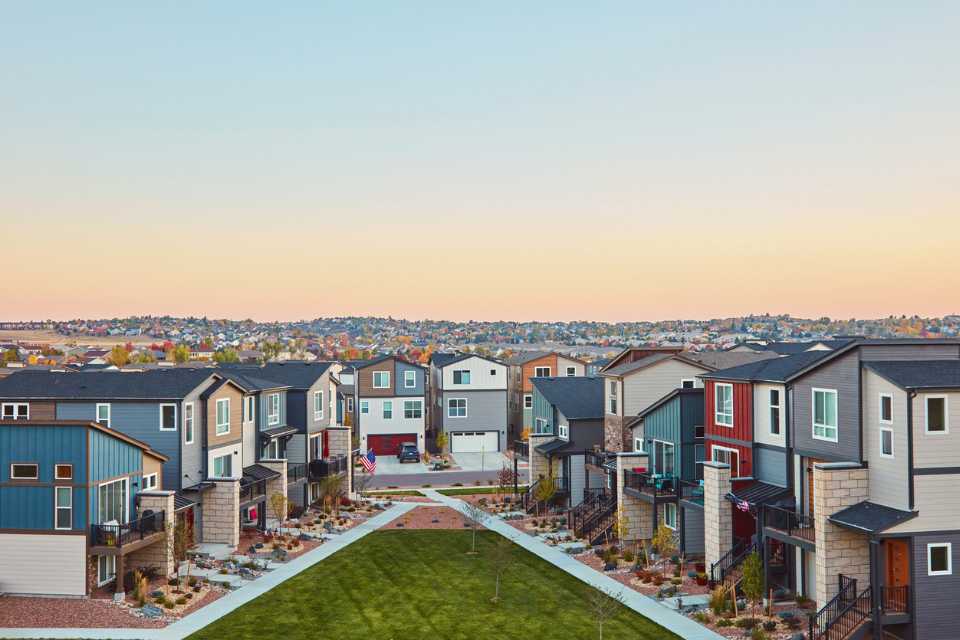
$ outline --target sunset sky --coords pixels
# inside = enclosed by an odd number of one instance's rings
[[[7,3],[0,21],[0,320],[159,314],[286,320],[345,314],[455,319],[625,320],[716,317],[764,312],[843,317],[960,313],[960,5],[954,3],[502,2],[94,3]]]

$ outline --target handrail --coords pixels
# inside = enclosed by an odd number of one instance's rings
[[[347,456],[340,454],[310,461],[308,469],[309,476],[314,479],[318,479],[342,473],[348,470]]]
[[[138,541],[156,533],[161,533],[165,531],[165,511],[158,511],[124,524],[91,524],[91,546],[121,547],[132,542]]]
[[[760,548],[756,542],[740,542],[734,546],[715,563],[710,566],[710,578],[712,583],[717,584],[722,583],[731,572],[745,560],[747,556]]]
[[[839,640],[843,638],[860,624],[864,618],[870,615],[871,603],[870,586],[858,596],[857,589],[857,580],[841,574],[838,577],[839,586],[838,593],[822,608],[817,612],[809,616],[809,640]],[[861,597],[867,593],[865,604],[861,602]]]
[[[910,611],[909,585],[902,586],[885,586],[881,587],[881,600],[880,607],[884,612],[897,613],[905,613]]]
[[[797,511],[771,505],[764,505],[764,520],[765,526],[783,531],[789,536],[812,541],[815,541],[815,519]]]
[[[597,537],[612,526],[615,517],[616,505],[616,497],[610,496],[604,502],[599,505],[598,509],[587,516],[582,523],[582,532],[581,537],[587,538],[591,545],[595,543]]]
[[[657,497],[677,496],[680,485],[680,479],[674,475],[661,475],[649,473],[643,473],[627,470],[624,473],[624,487],[629,488]]]
[[[294,464],[288,464],[287,469],[287,483],[290,484],[298,482],[306,477],[307,469],[307,463],[296,463]]]

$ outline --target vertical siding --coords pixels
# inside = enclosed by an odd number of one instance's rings
[[[530,424],[531,433],[532,435],[536,418],[546,420],[549,433],[556,433],[554,417],[554,408],[539,391],[535,386],[532,392],[533,396],[533,407],[530,411],[531,415]]]
[[[733,388],[733,427],[721,426],[716,424],[715,417],[715,391],[716,381],[708,380],[706,384],[704,393],[706,432],[708,438],[712,435],[748,442],[753,442],[753,408],[752,387],[750,383],[735,382],[731,383]]]
[[[793,384],[792,438],[794,446],[802,452],[829,460],[860,461],[860,411],[859,366],[858,352],[854,350],[827,363],[804,376]],[[813,439],[813,399],[812,388],[833,389],[837,390],[838,432],[838,443]]]
[[[753,451],[752,447],[733,444],[725,442],[718,442],[711,441],[708,436],[706,443],[706,460],[712,460],[712,449],[714,445],[724,448],[737,450],[739,454],[739,477],[749,477],[753,475]]]
[[[680,396],[676,396],[643,418],[643,434],[646,444],[646,450],[653,453],[653,440],[673,443],[675,455],[675,468],[680,470],[681,476],[687,474],[688,460],[684,459],[686,453],[681,445],[681,406]]]
[[[261,431],[287,425],[287,403],[286,399],[287,391],[283,390],[277,391],[264,391],[259,393],[257,397],[257,406],[259,429]],[[267,415],[268,397],[276,393],[280,395],[279,410],[280,411],[279,422],[275,424],[268,424]]]
[[[754,475],[758,480],[779,486],[788,487],[786,451],[782,449],[773,449],[757,447],[754,453],[755,458],[754,463]]]
[[[907,430],[907,393],[866,368],[863,372],[864,392],[862,402],[863,406],[864,458],[868,463],[869,491],[870,501],[901,510],[909,510],[909,480]],[[880,428],[890,428],[893,432],[893,446],[894,458],[880,457]],[[892,424],[880,424],[880,393],[889,394],[892,398]]]
[[[912,563],[914,580],[912,586],[915,593],[914,601],[917,607],[913,614],[916,638],[924,640],[954,640],[958,636],[955,608],[960,596],[960,534],[917,535],[912,540]],[[939,576],[928,576],[927,557],[927,545],[933,543],[951,543],[953,575]]]

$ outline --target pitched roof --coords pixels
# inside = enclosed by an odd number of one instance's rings
[[[180,399],[214,376],[214,371],[207,369],[192,369],[172,368],[137,371],[55,372],[49,371],[24,370],[0,379],[0,398],[93,400],[104,399]]]
[[[254,375],[248,374],[247,370],[240,368],[223,368],[216,370],[219,374],[229,379],[239,386],[247,392],[252,392],[281,389],[288,389],[290,386],[274,380],[267,380]],[[260,373],[255,370],[254,373]]]
[[[594,419],[603,417],[603,380],[599,378],[578,376],[580,377],[550,377],[532,378],[533,384],[545,398],[569,419]]]
[[[283,362],[268,363],[250,372],[255,377],[279,382],[296,389],[308,389],[331,367],[331,362],[314,361],[310,362],[300,361],[287,361]]]
[[[835,524],[851,529],[863,532],[878,533],[916,516],[916,512],[899,510],[867,501],[863,501],[832,514],[828,519]]]
[[[698,395],[702,396],[704,392],[703,387],[697,388],[678,388],[671,391],[639,413],[635,418],[641,419],[664,405],[675,397],[682,395]]]
[[[554,354],[552,351],[523,351],[513,355],[507,359],[507,364],[520,365]]]
[[[605,369],[601,373],[601,375],[614,377],[629,374],[657,363],[671,358],[675,355],[672,353],[658,353],[641,358],[637,361],[629,362]]]
[[[683,352],[675,356],[682,360],[692,361],[713,370],[728,368],[779,357],[773,352],[737,352],[715,351],[704,351],[700,352]]]
[[[808,351],[794,355],[761,360],[746,364],[702,374],[701,378],[725,380],[754,381],[786,382],[813,365],[837,355],[838,351]]]
[[[960,360],[930,360],[926,361],[897,361],[865,362],[864,366],[880,375],[891,382],[905,389],[937,389],[960,388]]]
[[[163,462],[169,461],[169,457],[153,449],[146,443],[118,430],[111,429],[96,422],[77,420],[54,420],[42,421],[0,420],[0,426],[14,427],[18,429],[28,428],[41,428],[49,426],[61,426],[94,429],[116,439],[121,440],[141,449],[144,455],[148,455]]]
[[[496,359],[481,355],[472,353],[440,353],[431,355],[431,363],[439,368],[443,368],[452,364],[471,358],[478,358],[496,364],[504,364]]]

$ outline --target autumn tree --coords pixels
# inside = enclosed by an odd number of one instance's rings
[[[497,473],[497,480],[498,494],[501,496],[511,490],[511,488],[514,484],[516,479],[516,475],[510,465],[504,464]]]
[[[534,497],[537,501],[538,507],[543,506],[545,509],[556,493],[556,486],[554,476],[551,469],[549,473],[538,481],[534,490]]]
[[[225,348],[225,349],[215,352],[213,357],[215,362],[220,363],[238,363],[240,360],[238,352],[232,348]]]
[[[755,550],[744,560],[743,565],[741,587],[745,596],[753,605],[755,610],[759,604],[763,597],[763,569],[761,557]]]
[[[477,554],[476,547],[477,532],[490,515],[477,503],[464,501],[461,511],[466,523],[470,528],[472,532],[472,546],[470,554]]]
[[[130,359],[129,353],[124,346],[116,345],[112,349],[108,358],[110,363],[118,367],[122,367],[128,364]]]
[[[168,360],[172,358],[178,364],[189,362],[190,358],[190,349],[184,344],[178,344],[169,351],[167,356]]]
[[[282,536],[283,524],[289,513],[289,502],[287,496],[280,492],[276,492],[270,496],[269,502],[272,512],[279,522],[278,528]]]

